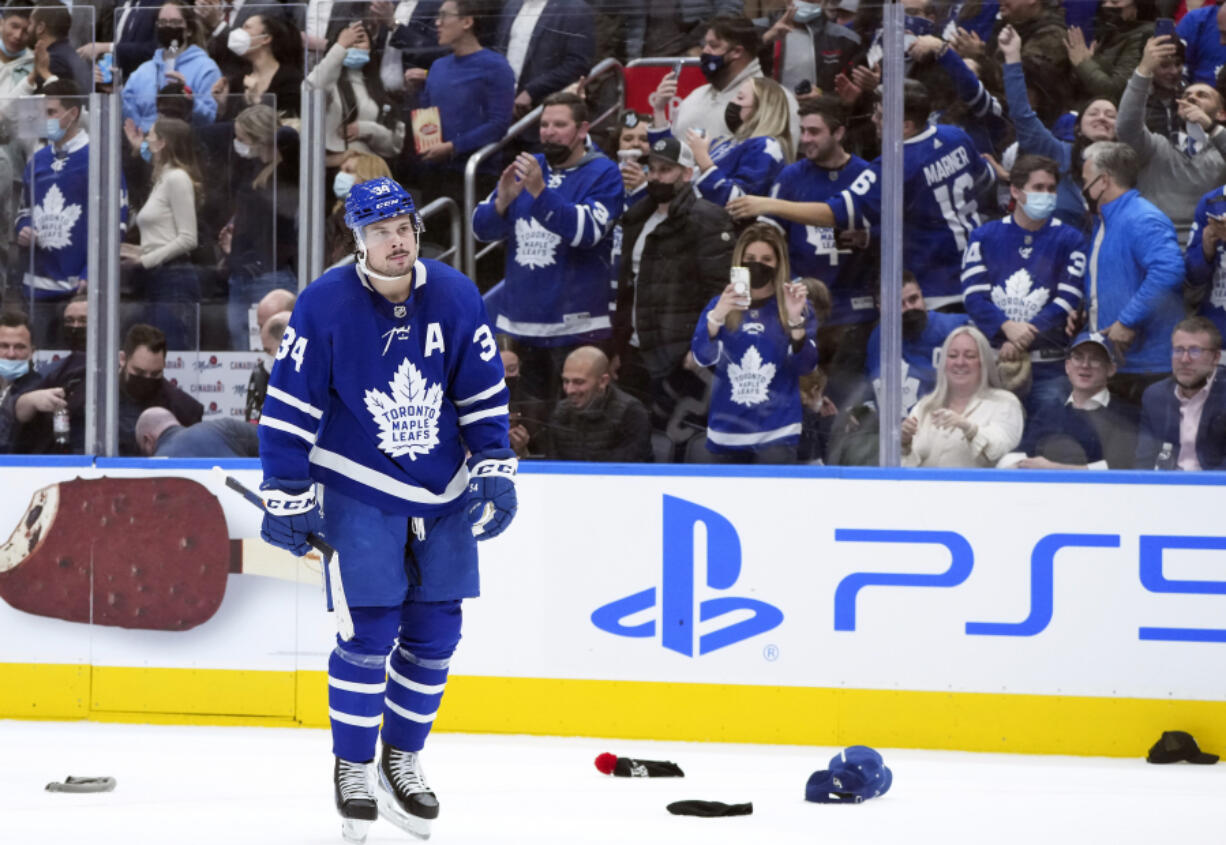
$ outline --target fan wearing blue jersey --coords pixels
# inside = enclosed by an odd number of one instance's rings
[[[1010,189],[1015,209],[1010,216],[980,226],[972,235],[963,260],[962,291],[967,312],[1003,361],[1029,360],[1033,382],[1025,404],[1028,411],[1068,391],[1064,384],[1064,365],[1069,337],[1065,331],[1070,317],[1081,309],[1086,261],[1081,231],[1052,217],[1057,201],[1060,165],[1053,159],[1025,154],[1018,158],[1010,172]]]
[[[698,170],[692,184],[700,197],[722,206],[731,198],[745,194],[764,194],[780,172],[794,157],[790,124],[790,105],[782,87],[772,80],[755,76],[741,83],[723,115],[728,133],[713,139],[698,130],[689,129],[682,140],[691,147]],[[658,128],[654,125],[648,135],[651,143],[672,135],[666,125]]]
[[[714,369],[706,442],[706,460],[722,463],[795,463],[803,422],[799,378],[817,367],[816,317],[803,283],[792,282],[784,239],[776,227],[760,223],[749,226],[739,238],[733,252],[733,267],[748,269],[749,295],[739,292],[732,282],[706,306],[692,337],[691,350],[696,364]]]
[[[1216,187],[1201,198],[1196,208],[1189,243],[1185,253],[1186,280],[1188,292],[1199,302],[1198,313],[1210,319],[1220,332],[1226,332],[1226,187]]]
[[[1190,83],[1216,84],[1218,74],[1226,62],[1226,6],[1205,5],[1187,12],[1176,27],[1176,34],[1186,46],[1185,59],[1185,78]]]
[[[818,330],[819,354],[830,380],[827,391],[835,403],[841,405],[861,379],[865,364],[867,340],[877,316],[873,255],[868,251],[869,233],[864,230],[842,230],[799,223],[782,217],[766,219],[782,228],[788,245],[789,264],[794,278],[816,278],[827,284],[832,300],[832,312]],[[770,190],[770,197],[791,202],[822,202],[836,198],[870,168],[868,162],[847,152],[843,146],[847,119],[846,111],[837,98],[828,96],[806,101],[800,108],[800,159],[783,170]]]
[[[418,757],[438,711],[461,626],[461,600],[479,595],[477,540],[497,536],[516,514],[515,459],[508,438],[508,391],[496,342],[475,283],[443,263],[417,258],[421,219],[408,192],[391,179],[378,178],[353,186],[346,199],[346,221],[357,243],[356,264],[331,269],[301,292],[275,358],[259,427],[265,540],[302,556],[311,534],[324,534],[338,552],[339,567],[328,566],[328,597],[337,614],[339,634],[328,664],[329,710],[335,759],[334,793],[346,840],[360,843],[378,813],[418,838],[426,838],[440,805],[425,780]],[[369,782],[382,723],[382,743],[374,789]]]
[[[926,124],[931,108],[928,92],[920,82],[905,80],[903,126],[904,148],[903,224],[904,228],[903,264],[915,274],[930,306],[938,308],[960,302],[960,264],[970,233],[981,224],[977,197],[994,183],[993,171],[980,157],[967,133],[955,126]],[[735,218],[769,215],[808,225],[846,229],[877,227],[881,216],[880,158],[837,198],[824,203],[802,203],[757,197],[736,197],[726,205]],[[881,131],[881,103],[876,104],[873,117],[879,138]]]
[[[482,241],[506,240],[505,283],[496,320],[497,329],[518,339],[523,357],[525,385],[535,396],[557,396],[562,366],[568,353],[579,346],[606,341],[612,336],[611,296],[613,231],[624,207],[624,189],[620,170],[608,157],[585,148],[589,126],[585,101],[567,91],[546,97],[539,127],[544,154],[521,154],[504,170],[493,193],[474,211],[472,225],[475,236]]]

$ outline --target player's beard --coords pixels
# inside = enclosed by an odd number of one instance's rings
[[[416,257],[411,251],[403,251],[389,255],[381,264],[376,264],[368,258],[368,264],[371,270],[383,276],[398,278],[408,275],[412,272]],[[409,260],[401,262],[394,260],[399,256],[406,256]]]

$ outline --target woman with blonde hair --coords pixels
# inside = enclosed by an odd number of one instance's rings
[[[385,160],[378,156],[351,149],[342,160],[332,185],[335,202],[325,224],[325,252],[324,263],[327,268],[343,263],[349,263],[354,260],[353,251],[355,247],[351,230],[344,222],[346,197],[354,185],[382,177],[393,178]]]
[[[793,159],[794,151],[790,128],[790,105],[783,88],[773,80],[757,77],[743,81],[725,112],[725,121],[730,134],[713,140],[690,129],[685,139],[693,152],[698,172],[694,180],[694,188],[701,197],[721,206],[737,196],[766,196],[779,173]],[[652,131],[652,142],[664,136]]]
[[[795,463],[803,416],[798,377],[813,370],[818,364],[816,341],[817,320],[802,282],[791,282],[786,243],[776,227],[761,223],[748,226],[733,250],[733,281],[704,309],[691,341],[691,352],[697,365],[714,369],[706,442],[707,460],[723,463]],[[738,275],[748,275],[748,293],[739,287]]]
[[[198,244],[197,210],[202,180],[196,162],[191,127],[184,121],[163,116],[153,124],[140,146],[140,156],[153,166],[153,187],[135,218],[139,232],[139,243],[121,244],[121,263],[132,270],[132,285],[141,299],[150,304],[147,321],[164,331],[171,349],[194,349],[198,344],[197,311],[201,296],[199,272],[189,259]]]
[[[297,279],[294,270],[297,247],[297,133],[287,127],[280,127],[272,106],[258,104],[244,109],[234,121],[233,198],[234,215],[225,228],[230,233],[228,322],[232,347],[238,349],[260,348],[258,334],[249,317],[250,308],[274,289],[297,290]]]
[[[1020,402],[1014,394],[1001,388],[993,352],[985,336],[973,326],[961,326],[951,331],[942,345],[935,390],[918,403],[902,425],[901,446],[904,466],[937,467],[990,467],[1017,446],[1023,433],[1024,415]]]

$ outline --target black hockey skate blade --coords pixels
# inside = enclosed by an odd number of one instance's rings
[[[100,777],[87,777],[69,776],[62,782],[51,782],[46,785],[45,791],[73,793],[93,793],[113,791],[116,785],[115,778],[106,776]]]
[[[380,766],[379,776],[375,790],[379,813],[385,819],[416,838],[422,840],[429,840],[431,833],[432,819],[420,817],[412,814],[402,808],[395,795],[391,785],[387,783]],[[433,808],[436,816],[438,808]]]

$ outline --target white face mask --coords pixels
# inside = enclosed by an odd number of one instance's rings
[[[241,157],[247,159],[252,158],[254,154],[251,146],[236,138],[233,140],[233,147],[236,153]]]
[[[231,30],[228,36],[227,45],[229,50],[239,56],[245,55],[250,49],[252,45],[252,39],[250,34],[246,30],[239,28]]]

